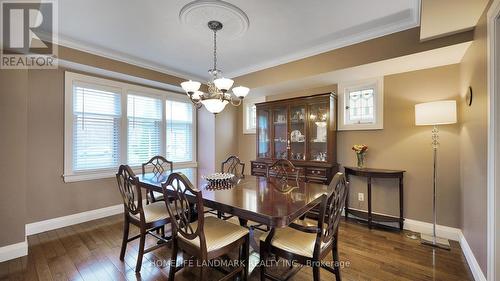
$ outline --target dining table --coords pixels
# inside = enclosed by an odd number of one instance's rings
[[[246,226],[249,221],[269,228],[269,232],[264,245],[270,245],[275,229],[285,227],[305,215],[320,203],[322,195],[327,194],[329,187],[324,184],[294,180],[286,181],[280,179],[246,175],[242,178],[236,179],[231,185],[212,185],[202,177],[197,178],[197,187],[202,193],[204,207],[209,208],[238,217],[240,225]],[[150,173],[137,175],[140,187],[157,192],[162,192],[162,183],[166,182],[169,173],[158,174]],[[253,227],[249,226],[251,239],[251,246],[258,254],[260,245],[255,240]],[[167,189],[167,194],[174,191]]]

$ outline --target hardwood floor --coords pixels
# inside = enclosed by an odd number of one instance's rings
[[[140,276],[135,274],[134,269],[137,252],[137,240],[129,244],[124,262],[119,260],[119,256],[122,231],[122,216],[114,216],[39,234],[28,237],[29,255],[18,259],[0,263],[0,280],[86,280],[167,280],[169,268],[166,261],[170,258],[170,248],[166,247],[145,255]],[[379,280],[383,281],[402,280],[473,280],[465,259],[457,242],[452,242],[452,251],[436,250],[434,255],[431,248],[420,245],[419,241],[407,238],[405,234],[380,230],[370,230],[354,221],[340,224],[340,260],[350,264],[342,269],[343,280]],[[176,281],[196,280],[197,270],[190,268],[185,268],[176,275]],[[301,281],[312,280],[311,268],[305,267],[290,280]],[[321,270],[321,280],[332,280],[333,275],[325,270]],[[218,279],[223,274],[211,269],[209,280]],[[248,280],[259,281],[258,269],[255,269]],[[277,273],[288,270],[286,266],[271,271]],[[155,239],[149,238],[148,243],[155,243]],[[137,229],[131,227],[131,233],[136,233]]]

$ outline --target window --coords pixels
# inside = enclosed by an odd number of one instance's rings
[[[73,88],[73,143],[72,141],[73,153],[72,158],[74,159],[72,167],[73,171],[82,171],[113,167],[118,165],[120,157],[120,143],[121,97],[119,89],[106,88],[97,86],[86,85],[83,83],[74,83]]]
[[[112,177],[120,164],[127,163],[137,172],[141,172],[140,165],[155,155],[165,155],[167,159],[173,161],[175,169],[193,168],[197,166],[195,141],[196,137],[196,111],[186,96],[135,85],[68,72],[65,72],[65,117],[64,178],[65,182]]]
[[[254,134],[256,133],[257,117],[256,107],[255,103],[265,102],[265,97],[261,97],[259,98],[245,99],[243,102],[243,133],[246,134]]]
[[[130,165],[138,166],[146,162],[154,156],[161,154],[161,129],[163,121],[162,112],[162,99],[129,94],[127,98],[127,108],[128,138],[127,153],[129,166]]]
[[[171,101],[166,101],[166,136],[167,134],[166,143],[166,157],[172,161],[177,162],[185,162],[192,161],[193,157],[192,155],[193,139],[193,109],[192,105],[183,102]]]
[[[379,78],[352,83],[339,83],[339,130],[362,130],[383,129],[383,79]]]

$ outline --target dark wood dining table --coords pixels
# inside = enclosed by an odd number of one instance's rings
[[[228,188],[215,188],[211,186],[203,179],[198,179],[198,187],[202,193],[204,206],[224,213],[233,215],[239,218],[240,224],[245,225],[249,221],[268,226],[271,232],[266,239],[271,240],[274,233],[274,229],[287,226],[297,219],[301,217],[320,203],[321,195],[326,194],[329,186],[317,183],[298,181],[290,181],[286,182],[273,178],[269,180],[265,177],[253,176],[246,176],[240,179],[232,186]],[[158,192],[162,192],[161,184],[167,180],[168,174],[157,175],[150,173],[137,176],[142,187]],[[254,248],[256,244],[252,243]]]

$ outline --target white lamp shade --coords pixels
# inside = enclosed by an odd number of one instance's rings
[[[457,122],[456,101],[452,100],[447,100],[445,101],[440,101],[432,102],[417,104],[415,106],[415,122],[417,126],[424,125],[436,125],[453,124]]]
[[[236,97],[237,96],[239,98],[243,98],[247,96],[249,92],[249,88],[241,86],[237,86],[239,87],[232,88],[234,89],[232,90]]]
[[[219,78],[214,80],[214,83],[217,88],[222,91],[228,91],[232,86],[234,82],[233,80],[226,78]]]
[[[181,83],[181,88],[182,86],[183,90],[189,93],[193,93],[199,90],[199,89],[202,83],[190,80]]]
[[[212,99],[206,99],[201,101],[202,103],[209,112],[216,114],[222,112],[227,104],[228,104],[228,101],[224,100],[220,101],[222,100],[214,98]]]

